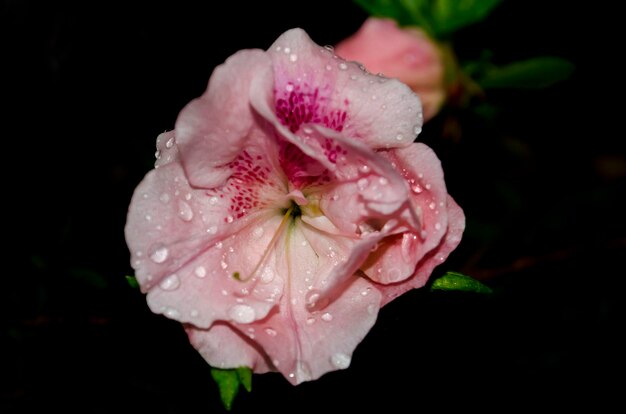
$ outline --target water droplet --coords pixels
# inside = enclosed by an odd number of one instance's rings
[[[388,182],[387,178],[383,177],[380,177],[378,181],[380,185],[384,185],[383,186],[388,184]]]
[[[275,50],[278,52],[280,52],[282,48],[280,47],[282,46],[276,46]]]
[[[303,361],[298,361],[297,364],[297,376],[298,382],[307,381],[311,379],[312,378],[311,373],[311,371],[307,363]]]
[[[308,317],[306,320],[306,324],[309,325],[313,325],[311,324],[315,323],[315,318],[313,317]]]
[[[432,210],[433,210],[437,207],[436,206],[435,202],[430,202],[432,203],[429,203],[428,207]]]
[[[221,249],[223,247],[223,243],[220,241],[219,241],[215,243],[215,248],[217,249]]]
[[[350,78],[352,80],[357,80],[358,78],[358,76],[356,75],[351,75]]]
[[[275,275],[273,269],[269,266],[265,266],[261,274],[261,281],[265,283],[269,283],[274,279]]]
[[[369,166],[364,164],[359,167],[359,170],[363,173],[368,173],[370,171],[370,167]]]
[[[209,204],[211,205],[215,205],[217,204],[219,200],[218,197],[214,196],[213,196],[209,198]]]
[[[351,358],[349,355],[342,353],[337,353],[333,355],[332,354],[331,361],[332,365],[337,368],[340,369],[344,369],[348,368],[351,362]]]
[[[146,215],[145,217],[146,221],[151,221],[152,219],[151,215]]]
[[[309,308],[313,308],[316,306],[317,302],[320,298],[320,292],[317,290],[310,290],[312,291],[308,292],[305,298],[306,306]]]
[[[287,54],[288,54],[292,51],[291,50],[289,47],[285,47],[284,49],[284,53]]]
[[[184,197],[185,199],[185,200],[189,201],[190,200],[192,196],[191,193],[186,193]]]
[[[331,199],[334,201],[338,200],[339,198],[340,197],[336,194],[332,195]]]
[[[298,58],[299,57],[295,54],[291,54],[289,57],[290,61],[292,62],[296,62]]]
[[[170,199],[169,195],[166,193],[164,193],[160,195],[159,200],[164,203],[168,203]]]
[[[155,153],[155,157],[157,160],[161,158],[161,151],[159,150],[158,149]]]
[[[441,228],[441,224],[438,222],[437,222],[434,227],[435,227],[436,230],[440,230]]]
[[[420,233],[420,237],[423,239],[426,239],[427,235],[428,235],[426,231],[424,230],[423,229]]]
[[[325,68],[327,68],[325,69],[329,71],[333,69],[332,68],[331,65],[326,65]]]
[[[330,45],[325,45],[322,51],[326,51],[329,52],[334,53],[334,47]]]
[[[376,95],[372,95],[371,98],[371,100],[377,100],[377,96]]]
[[[228,223],[232,223],[234,220],[233,216],[229,215],[226,218],[226,222]]]
[[[329,322],[333,320],[333,315],[331,313],[325,312],[321,317],[322,320],[326,322]]]
[[[225,270],[226,269],[228,268],[228,264],[223,260],[221,260],[220,264],[221,268]]]
[[[393,268],[388,271],[388,277],[392,280],[390,281],[395,281],[399,278],[400,274],[401,273],[399,269],[395,268]]]
[[[274,337],[278,334],[277,333],[274,329],[270,328],[267,328],[264,330],[266,334],[272,337]]]
[[[288,92],[292,92],[294,89],[294,85],[291,83],[287,83],[285,87],[285,90]]]
[[[404,139],[402,138],[404,138],[402,134],[397,134],[396,136],[396,140],[400,141]]]
[[[423,177],[423,173],[418,173],[418,178],[422,179]]]
[[[223,296],[227,296],[228,294],[228,290],[227,292],[224,288],[223,290],[222,288],[221,293]]]
[[[370,293],[371,289],[372,288],[368,287],[362,291],[361,294],[362,296],[366,296]]]
[[[169,318],[178,318],[180,315],[180,313],[177,309],[167,307],[163,309],[163,314]]]
[[[184,221],[188,221],[192,220],[193,216],[193,211],[189,205],[189,204],[182,200],[179,200],[178,207],[178,216]]]
[[[174,145],[175,139],[174,137],[170,137],[166,143],[165,145],[168,149],[172,147]]]
[[[372,304],[369,304],[367,308],[367,312],[371,315],[375,314],[377,309],[376,305]]]
[[[253,230],[253,235],[255,238],[259,238],[263,235],[264,231],[263,227],[259,227],[261,226],[257,227]]]
[[[190,312],[190,316],[194,318],[198,316],[199,315],[199,311],[195,309],[192,309]]]
[[[415,135],[417,135],[421,133],[422,129],[420,125],[415,125],[413,131]]]
[[[420,194],[423,190],[421,186],[418,184],[416,183],[411,186],[411,190],[416,194]]]
[[[217,227],[215,226],[211,226],[207,228],[207,233],[212,234],[216,234],[217,232]]]
[[[156,263],[163,263],[167,258],[169,253],[168,249],[164,246],[160,244],[155,247],[150,255],[151,260]]]
[[[199,266],[195,268],[194,273],[197,277],[202,278],[204,278],[206,275],[206,270],[204,266]]]
[[[177,289],[180,285],[180,280],[177,274],[171,274],[171,275],[162,280],[159,285],[160,288],[166,291],[172,291]]]
[[[342,70],[347,70],[348,67],[346,63],[342,62],[339,65],[339,69]]]
[[[357,181],[357,186],[359,190],[363,190],[368,186],[369,182],[367,178],[362,178]]]
[[[235,305],[228,310],[228,316],[235,322],[245,324],[250,323],[254,321],[256,317],[256,313],[254,309],[247,305]]]

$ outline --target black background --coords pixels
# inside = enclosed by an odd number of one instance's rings
[[[499,110],[496,119],[486,120],[469,111],[445,110],[425,127],[420,139],[433,147],[442,160],[449,190],[466,212],[468,225],[464,241],[436,274],[457,269],[482,280],[496,291],[491,296],[418,290],[406,294],[382,310],[376,326],[357,349],[350,368],[293,388],[278,373],[254,377],[252,394],[240,394],[233,411],[359,410],[378,407],[394,411],[430,411],[429,407],[508,411],[518,408],[567,408],[589,403],[595,413],[617,402],[624,348],[618,337],[623,332],[622,303],[626,238],[624,193],[626,174],[622,123],[623,72],[618,63],[616,13],[601,2],[585,3],[511,0],[500,6],[484,23],[458,32],[453,41],[461,59],[477,58],[483,48],[492,51],[496,64],[541,55],[557,55],[575,62],[577,69],[569,80],[544,90],[491,92],[487,99]],[[9,413],[59,409],[66,412],[103,413],[137,410],[155,413],[220,412],[222,408],[207,365],[189,344],[179,324],[149,313],[143,295],[127,286],[124,276],[132,271],[122,233],[131,192],[152,165],[156,135],[172,128],[179,110],[204,90],[212,69],[240,48],[267,48],[281,32],[299,25],[318,43],[332,45],[354,32],[368,15],[349,1],[223,3],[205,2],[45,2],[5,0],[1,9],[3,184],[5,242],[2,278],[2,318],[0,366],[0,411]],[[454,121],[463,133],[449,134]]]

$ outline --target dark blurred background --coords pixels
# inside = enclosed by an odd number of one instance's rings
[[[542,55],[557,55],[575,63],[576,70],[570,79],[543,90],[494,91],[487,95],[493,117],[484,118],[478,111],[446,109],[427,125],[420,139],[434,148],[442,160],[449,190],[465,211],[469,223],[462,244],[434,275],[455,269],[481,280],[496,291],[493,295],[412,291],[384,308],[375,327],[356,350],[349,370],[332,373],[315,382],[293,387],[277,374],[254,376],[252,394],[240,394],[233,411],[360,410],[366,408],[415,411],[456,408],[506,412],[519,408],[568,408],[590,403],[594,413],[624,401],[619,397],[624,348],[622,306],[624,288],[626,160],[622,122],[623,76],[616,62],[619,27],[615,13],[602,2],[533,1],[507,0],[482,23],[459,31],[453,40],[460,59],[476,58],[487,48],[497,64]],[[0,412],[13,413],[58,409],[64,412],[107,413],[136,410],[156,413],[221,412],[221,404],[207,365],[188,343],[180,325],[148,311],[143,295],[128,286],[124,276],[131,273],[123,232],[131,192],[152,165],[156,135],[173,127],[178,113],[186,103],[204,91],[212,69],[240,48],[267,48],[279,34],[292,27],[304,27],[317,43],[332,45],[356,31],[368,15],[350,1],[221,3],[184,1],[92,2],[4,0],[0,9],[1,79],[5,223],[1,293]]]

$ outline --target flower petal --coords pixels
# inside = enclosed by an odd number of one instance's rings
[[[258,349],[258,345],[253,341],[247,338],[231,326],[225,323],[217,323],[209,329],[198,329],[189,325],[185,328],[191,344],[196,348],[203,358],[213,367],[224,369],[243,367],[249,367],[256,373],[264,373],[270,371],[270,367],[263,352]]]
[[[329,50],[314,43],[302,29],[292,29],[280,36],[268,51],[272,59],[274,80],[275,112],[282,123],[295,133],[303,123],[317,124],[341,132],[346,136],[358,139],[371,148],[389,148],[406,146],[414,140],[422,125],[421,106],[419,99],[407,86],[398,81],[368,73],[355,62],[348,62],[335,55]],[[253,105],[259,110],[259,101],[252,100]]]
[[[176,123],[176,133],[182,161],[189,181],[194,187],[211,188],[220,185],[230,176],[230,169],[225,167],[239,155],[249,139],[250,132],[254,122],[254,117],[246,98],[249,92],[250,84],[256,73],[271,66],[271,62],[266,53],[259,50],[244,50],[233,55],[222,65],[218,66],[212,74],[207,90],[202,96],[189,103],[181,112]]]

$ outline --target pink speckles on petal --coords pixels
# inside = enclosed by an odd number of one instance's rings
[[[275,90],[275,107],[276,115],[282,124],[288,127],[291,132],[296,133],[302,124],[309,123],[323,125],[329,128],[337,131],[341,131],[347,118],[347,113],[346,109],[336,109],[329,107],[328,86],[322,88],[326,93],[320,93],[320,87],[312,87],[308,82],[300,83],[287,81],[285,87],[280,90]],[[347,107],[350,103],[346,98],[343,103]]]

